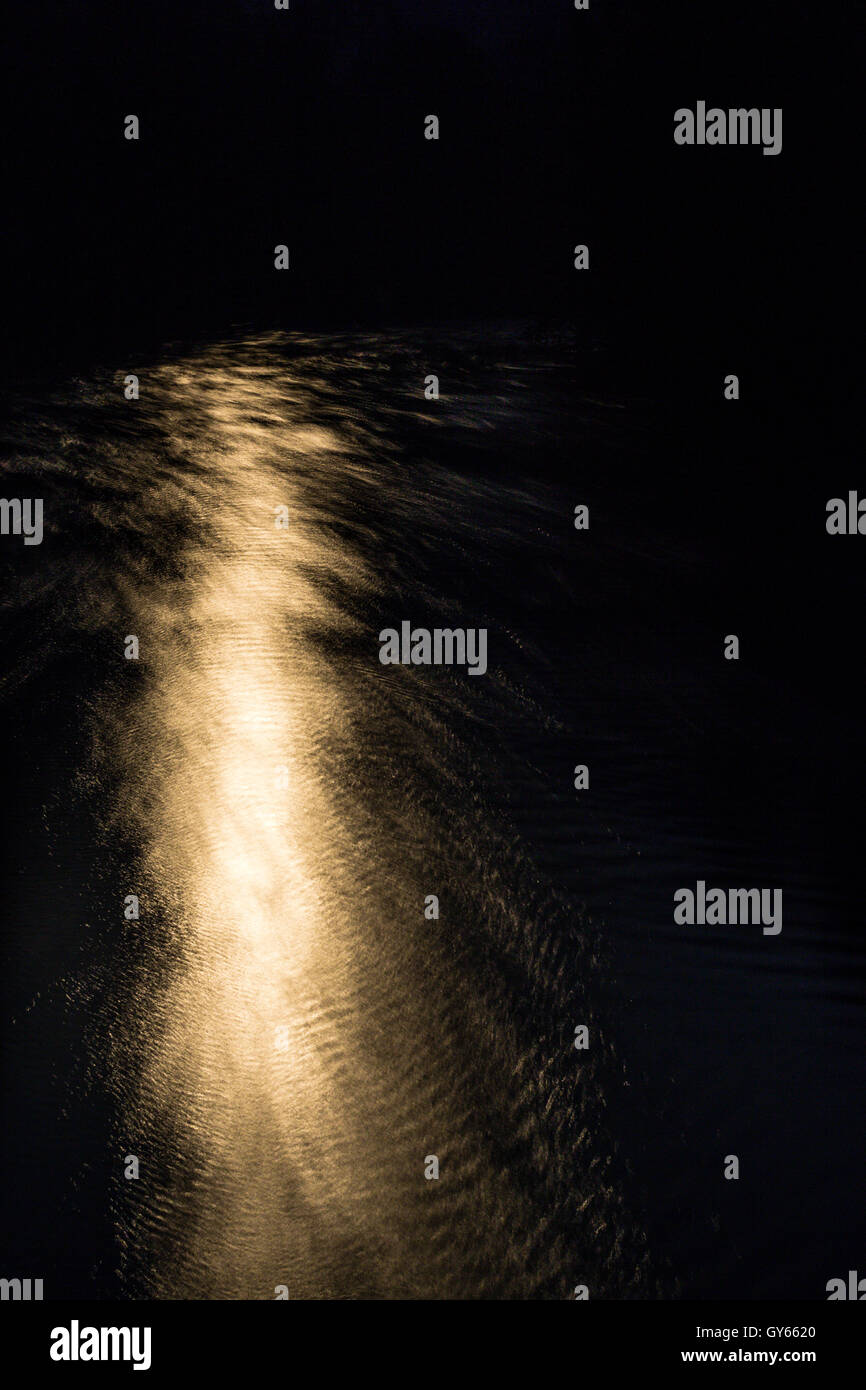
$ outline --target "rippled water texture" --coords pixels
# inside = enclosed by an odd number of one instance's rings
[[[142,400],[117,408],[117,381],[80,382],[70,424],[52,438],[60,496],[71,509],[86,496],[99,576],[75,577],[76,622],[97,625],[119,657],[127,634],[140,642],[139,666],[120,660],[109,682],[90,696],[88,777],[97,780],[106,845],[127,842],[132,865],[117,869],[117,969],[89,1036],[115,1101],[118,1149],[140,1156],[141,1180],[113,1185],[122,1274],[129,1288],[171,1297],[269,1297],[283,1283],[293,1295],[481,1296],[567,1287],[573,1274],[627,1285],[639,1276],[640,1254],[621,1267],[620,1242],[641,1243],[606,1175],[597,1065],[567,1054],[575,1001],[592,966],[578,921],[523,858],[518,838],[487,815],[484,772],[472,755],[471,726],[520,698],[501,671],[479,696],[464,672],[381,667],[376,633],[387,620],[484,626],[488,618],[476,596],[456,611],[426,553],[428,532],[448,528],[456,557],[472,567],[489,481],[471,482],[400,447],[391,436],[408,402],[372,412],[368,399],[396,364],[375,341],[329,347],[266,340],[206,349],[142,372]],[[502,392],[463,416],[461,429],[482,434],[506,426],[513,409]],[[412,399],[412,419],[429,430],[428,460],[451,415],[446,404],[422,417]],[[124,924],[119,905],[134,891],[142,917]],[[424,901],[433,892],[442,900],[439,921],[425,920]],[[108,409],[117,432],[87,430]],[[439,1181],[423,1176],[429,1154],[440,1163]],[[568,1242],[579,1234],[582,1250],[576,1273]],[[572,969],[558,957],[569,940]]]
[[[43,1172],[49,1219],[64,1236],[58,1277],[77,1293],[267,1299],[283,1284],[292,1297],[568,1297],[579,1282],[601,1297],[661,1297],[738,1255],[712,1247],[725,1192],[692,1192],[732,1141],[720,1131],[697,1171],[655,1198],[686,1255],[677,1268],[646,1234],[646,1191],[668,1162],[668,1150],[640,1163],[647,1113],[663,1094],[665,1143],[680,1143],[684,1121],[661,1080],[635,1103],[613,1023],[610,923],[628,917],[630,982],[619,990],[621,1014],[644,992],[653,1003],[624,1034],[638,1072],[652,1057],[673,928],[649,960],[641,852],[676,858],[676,838],[634,838],[649,775],[664,778],[652,729],[669,729],[676,701],[593,606],[604,589],[608,614],[626,611],[628,569],[672,564],[670,552],[595,554],[602,571],[568,569],[575,484],[633,441],[620,403],[581,397],[553,353],[516,354],[465,338],[439,354],[443,400],[423,401],[430,354],[419,339],[263,337],[172,353],[140,366],[141,400],[122,401],[123,370],[81,379],[46,401],[19,401],[13,476],[39,476],[50,535],[5,604],[11,627],[3,691],[47,738],[22,782],[22,884],[15,922],[41,922],[13,948],[11,1073],[28,1079],[23,1124],[45,1135],[15,1149],[12,1188]],[[490,671],[482,680],[455,669],[381,666],[377,632],[405,619],[424,626],[489,627]],[[615,776],[585,812],[571,789],[571,765],[591,742],[600,759],[611,740],[622,750]],[[646,726],[622,732],[621,688],[636,690]],[[585,680],[553,654],[584,645]],[[684,701],[676,712],[687,759],[695,723]],[[708,1074],[699,1064],[687,1081],[699,1112]],[[675,560],[688,574],[699,556],[686,541]],[[590,1026],[589,1052],[571,1046],[578,1023]],[[440,897],[440,919],[425,919],[426,895]],[[140,898],[140,919],[123,918],[128,894]],[[137,664],[122,657],[129,634],[140,642]],[[124,1178],[126,1155],[138,1156],[140,1179]],[[439,1180],[424,1179],[429,1155],[439,1158]],[[613,808],[628,803],[632,838]]]

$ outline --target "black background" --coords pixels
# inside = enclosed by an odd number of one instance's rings
[[[825,807],[825,836],[813,853],[845,898],[860,901],[864,835],[861,714],[863,540],[825,536],[825,500],[866,484],[855,423],[863,361],[854,350],[860,319],[857,209],[861,176],[856,7],[792,3],[603,3],[577,13],[569,0],[294,1],[287,13],[262,0],[81,4],[16,5],[9,19],[3,59],[3,347],[6,375],[74,371],[167,341],[229,331],[238,324],[322,330],[505,317],[552,329],[567,323],[586,347],[603,344],[604,385],[616,381],[655,421],[641,492],[647,522],[701,535],[717,584],[701,591],[701,633],[742,632],[751,669],[791,688],[824,764],[818,780],[800,793]],[[783,153],[773,159],[756,148],[679,149],[673,142],[673,111],[697,104],[784,108]],[[708,770],[709,797],[735,815],[763,804],[772,775],[747,736]],[[671,633],[683,664],[704,661],[709,647]],[[722,402],[721,381],[738,372],[743,398],[734,407]],[[797,806],[765,831],[770,839],[794,834]],[[574,272],[573,246],[590,245],[591,272]],[[291,272],[274,272],[274,245],[290,246]],[[126,114],[140,116],[141,140],[124,140]],[[426,114],[440,116],[441,140],[424,140]]]
[[[764,376],[794,369],[806,380],[831,376],[837,401],[852,388],[842,333],[855,276],[852,210],[857,191],[855,8],[801,3],[643,4],[598,0],[584,13],[567,1],[387,0],[373,6],[346,0],[295,0],[287,13],[262,0],[191,0],[118,5],[16,5],[5,44],[3,265],[6,350],[15,358],[33,344],[40,362],[78,342],[151,332],[157,339],[243,320],[347,325],[515,313],[568,316],[663,367],[731,353]],[[697,102],[784,108],[784,146],[777,158],[751,148],[683,149],[673,143],[673,112]],[[570,248],[579,241],[591,246],[592,274],[575,275]],[[292,252],[291,274],[273,272],[273,246],[285,242]],[[123,117],[132,111],[142,121],[140,142],[125,141]],[[440,141],[422,138],[427,113],[441,117]]]

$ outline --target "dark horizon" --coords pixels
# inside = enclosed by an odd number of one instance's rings
[[[502,316],[571,322],[590,341],[598,337],[679,371],[698,355],[743,357],[772,376],[840,369],[838,349],[829,331],[855,266],[853,244],[839,240],[848,171],[844,135],[855,123],[855,94],[838,71],[831,41],[813,43],[811,6],[732,4],[715,14],[680,2],[640,14],[626,4],[595,5],[583,14],[565,2],[534,6],[508,0],[483,11],[454,3],[318,4],[295,0],[287,13],[253,1],[191,0],[181,6],[45,5],[15,12],[4,81],[4,352],[8,361],[51,359],[79,343],[96,351],[226,332],[240,321],[267,327],[361,328]],[[683,151],[672,140],[673,110],[702,96],[724,103],[785,107],[785,142],[782,157],[764,160],[759,150]],[[442,122],[439,142],[423,139],[424,117],[433,112]],[[590,271],[574,272],[571,248],[589,245]],[[290,246],[290,271],[272,268],[276,244]],[[140,140],[124,140],[125,115],[140,117]],[[832,105],[810,97],[832,89]]]

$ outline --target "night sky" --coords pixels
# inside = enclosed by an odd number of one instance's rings
[[[88,341],[94,347],[220,329],[236,321],[324,327],[515,315],[570,318],[590,336],[614,339],[636,359],[685,368],[701,345],[776,372],[781,345],[798,372],[823,374],[834,354],[832,319],[853,267],[853,245],[838,241],[853,174],[854,86],[838,64],[851,36],[808,3],[648,4],[596,3],[584,14],[565,0],[479,4],[294,0],[288,13],[251,0],[18,6],[5,49],[3,270],[7,352],[15,362],[31,347],[38,362]],[[757,150],[682,150],[672,143],[673,111],[698,101],[784,107],[784,154],[768,160]],[[579,241],[591,247],[592,274],[575,276],[570,248]],[[272,247],[290,245],[292,274],[274,276]],[[142,120],[140,142],[123,140],[123,117],[132,112]],[[442,122],[439,142],[423,140],[423,118],[433,112]],[[819,362],[802,362],[818,334],[825,335]]]

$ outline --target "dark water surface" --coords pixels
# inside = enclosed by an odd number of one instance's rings
[[[850,793],[860,765],[826,767],[826,721],[809,680],[798,686],[784,599],[739,570],[725,591],[725,530],[682,525],[691,461],[655,475],[662,425],[646,405],[598,379],[561,343],[529,343],[494,333],[267,336],[168,351],[160,360],[8,393],[3,495],[44,497],[46,537],[38,548],[4,536],[0,702],[6,730],[3,949],[3,1273],[45,1278],[46,1296],[268,1298],[284,1283],[293,1297],[565,1298],[582,1282],[595,1298],[822,1297],[826,1280],[863,1263],[861,1213],[850,1208],[864,1162],[861,905],[832,806]],[[784,888],[784,932],[674,925],[671,895],[699,878],[724,886]],[[487,627],[489,672],[380,665],[378,631],[407,619],[419,627]],[[734,665],[721,659],[722,635],[748,628],[747,615],[771,656]],[[843,702],[834,714],[833,738],[861,750],[859,721]],[[123,401],[123,375],[139,371],[142,399]],[[590,791],[572,790],[574,764],[590,765]],[[444,397],[425,402],[422,381],[437,371]],[[573,530],[576,503],[591,505],[590,531]],[[740,1156],[741,1181],[723,1181],[725,1155]],[[589,1052],[572,1047],[578,1023],[590,1026]],[[124,920],[126,895],[139,895],[141,920]],[[424,920],[425,895],[439,895],[440,920]],[[127,634],[141,643],[137,664],[122,657]],[[425,1156],[436,1154],[441,1178],[424,1181]],[[124,1179],[125,1156],[139,1157],[139,1181]]]

